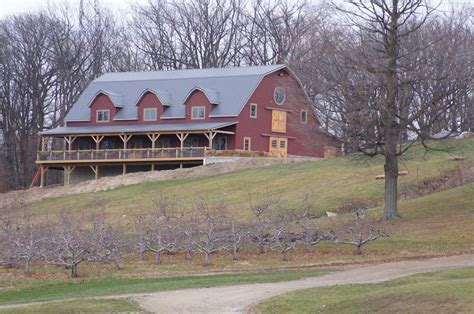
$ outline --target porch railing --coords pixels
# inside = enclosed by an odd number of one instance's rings
[[[163,148],[125,149],[112,149],[90,150],[79,150],[43,151],[39,151],[37,154],[37,161],[72,161],[79,160],[83,161],[92,160],[119,160],[148,159],[173,159],[194,158],[205,157],[207,148],[205,147],[196,147],[182,148],[179,147],[175,148]]]

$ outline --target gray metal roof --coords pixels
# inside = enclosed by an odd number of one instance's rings
[[[70,127],[66,126],[44,131],[39,134],[43,135],[48,135],[55,136],[62,135],[85,134],[106,134],[135,133],[158,132],[193,131],[205,131],[218,129],[237,124],[237,121],[232,121],[228,122],[204,122],[182,123],[143,124],[137,125],[124,125],[80,126]]]
[[[137,119],[137,113],[136,104],[142,94],[147,90],[154,91],[162,102],[169,107],[161,117],[166,118],[185,118],[185,108],[183,103],[188,94],[194,89],[198,88],[204,91],[209,99],[217,104],[209,116],[237,116],[263,77],[268,74],[286,67],[285,65],[268,65],[261,66],[225,68],[141,72],[118,72],[105,74],[95,80],[87,87],[78,100],[72,107],[65,119],[67,121],[90,121],[89,105],[100,91],[106,91],[111,97],[115,105],[121,108],[115,117],[116,120]]]

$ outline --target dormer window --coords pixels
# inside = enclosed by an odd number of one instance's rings
[[[106,109],[108,110],[97,110],[96,113],[96,122],[109,122],[110,120],[110,110]]]
[[[190,109],[192,109],[191,114],[191,119],[205,119],[205,107],[203,106],[194,106]]]
[[[146,121],[156,121],[157,119],[157,108],[144,108],[143,115],[143,120]]]

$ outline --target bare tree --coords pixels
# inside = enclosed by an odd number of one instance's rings
[[[71,270],[71,277],[78,277],[78,268],[79,264],[86,260],[93,259],[92,250],[94,246],[93,241],[92,232],[82,226],[81,219],[78,217],[72,217],[72,215],[67,215],[63,214],[58,217],[58,221],[54,228],[51,229],[48,235],[47,242],[43,250],[42,254],[48,264],[63,266]]]
[[[376,240],[381,237],[385,237],[389,236],[388,233],[381,231],[374,220],[367,217],[364,210],[359,210],[353,216],[348,223],[344,224],[342,228],[336,233],[334,243],[344,243],[352,245],[356,247],[356,254],[362,254],[362,247],[368,243]]]
[[[193,240],[193,244],[196,251],[204,255],[204,264],[208,265],[210,261],[210,254],[223,250],[226,246],[225,229],[225,216],[222,207],[214,211],[210,210],[205,202],[202,202],[196,206],[194,210],[197,214],[195,216],[198,222],[198,234]]]
[[[426,0],[392,0],[370,1],[354,0],[345,5],[335,7],[342,13],[349,31],[344,35],[343,40],[334,46],[334,52],[328,61],[330,70],[326,71],[329,82],[341,88],[333,89],[332,97],[342,106],[337,110],[343,112],[341,121],[349,150],[362,152],[368,156],[383,155],[385,159],[384,170],[385,176],[384,215],[388,220],[398,216],[397,188],[398,176],[398,160],[415,142],[403,145],[402,141],[407,130],[415,133],[422,142],[426,139],[416,119],[432,105],[422,100],[420,109],[413,105],[413,100],[407,90],[417,90],[415,83],[426,81],[426,76],[407,64],[419,63],[419,53],[432,43],[424,43],[413,46],[404,45],[409,37],[417,35],[433,13],[434,9]],[[439,115],[435,113],[428,123],[433,124]],[[447,96],[443,91],[440,97]]]
[[[254,201],[251,193],[249,193],[249,206],[256,219],[251,229],[250,234],[252,242],[258,245],[261,254],[265,253],[271,240],[271,235],[269,234],[269,230],[271,222],[269,216],[269,211],[271,208],[279,203],[279,199],[270,197]]]
[[[93,227],[92,230],[93,258],[102,261],[113,261],[117,269],[120,270],[123,268],[123,264],[121,256],[129,251],[130,244],[125,237],[127,231],[121,226],[119,221],[114,227],[111,222],[107,220],[104,212],[101,212],[100,214],[92,218]]]
[[[284,261],[289,261],[289,252],[295,248],[297,244],[299,244],[302,239],[302,237],[291,230],[294,221],[287,216],[279,215],[281,216],[275,216],[270,219],[269,229],[271,233],[270,242],[270,249],[278,251],[281,253]]]
[[[173,252],[178,249],[178,242],[177,240],[179,236],[178,229],[178,225],[177,220],[181,217],[172,214],[171,212],[175,201],[165,196],[158,199],[154,199],[155,206],[155,210],[150,219],[151,224],[146,229],[143,245],[148,250],[155,253],[155,262],[160,265],[161,261],[161,254],[166,251]]]
[[[240,260],[240,254],[242,246],[248,241],[249,236],[249,232],[248,228],[241,223],[232,215],[228,213],[226,219],[226,225],[227,229],[226,234],[226,241],[228,245],[232,251],[233,260]]]

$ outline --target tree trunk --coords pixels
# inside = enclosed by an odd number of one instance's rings
[[[188,260],[192,260],[193,256],[192,251],[190,250],[186,250],[186,254],[185,259]]]
[[[207,265],[205,266],[209,265],[210,261],[209,255],[211,254],[208,253],[204,253],[204,265]]]
[[[287,252],[290,252],[286,250],[282,252],[283,256],[283,261],[289,261],[289,253]]]
[[[30,272],[30,259],[28,258],[25,259],[24,272],[25,274],[29,274]]]
[[[397,201],[398,195],[397,183],[398,181],[398,160],[396,156],[391,156],[387,154],[385,157],[385,163],[384,167],[385,173],[385,184],[384,207],[384,217],[387,219],[391,219],[399,217]]]
[[[77,264],[73,263],[72,265],[71,263],[71,277],[78,277]]]
[[[398,84],[397,63],[399,39],[398,28],[398,0],[392,0],[392,10],[389,28],[387,35],[387,55],[388,63],[386,76],[387,80],[387,96],[385,108],[383,108],[384,118],[385,156],[385,166],[384,164],[385,180],[384,211],[385,219],[391,219],[398,217],[397,198],[398,165],[397,148],[400,137],[400,126],[397,119],[397,104]]]
[[[122,270],[123,269],[123,265],[119,258],[118,257],[114,255],[113,258],[114,263],[116,267],[118,270]]]
[[[234,246],[233,255],[233,260],[240,260],[240,252],[239,248],[235,247]]]
[[[161,264],[161,252],[162,251],[158,250],[155,255],[155,262],[157,265]]]

